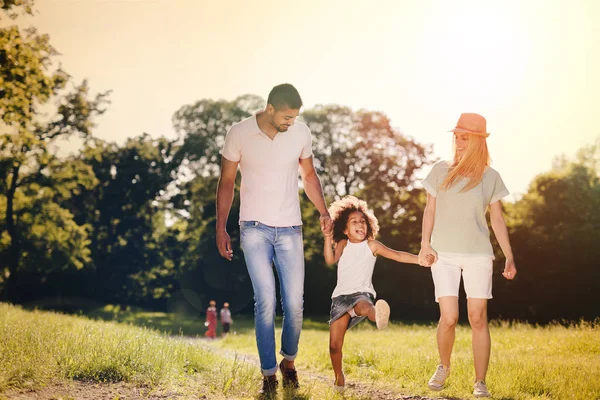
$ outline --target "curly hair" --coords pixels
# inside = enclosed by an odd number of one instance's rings
[[[352,212],[357,211],[362,212],[366,220],[367,230],[366,240],[371,240],[375,238],[379,230],[379,226],[377,218],[374,215],[371,210],[369,210],[366,202],[353,196],[346,196],[340,200],[334,202],[330,205],[329,210],[333,223],[333,241],[337,243],[342,240],[348,238],[344,231],[347,225],[349,216]]]

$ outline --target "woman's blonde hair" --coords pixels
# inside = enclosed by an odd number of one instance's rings
[[[446,190],[453,186],[459,178],[469,178],[469,181],[460,192],[465,192],[477,186],[482,180],[485,170],[490,164],[490,158],[486,140],[484,137],[474,134],[469,134],[469,138],[467,148],[462,157],[458,155],[456,143],[456,134],[454,137],[454,159],[448,174],[441,185],[441,190]]]

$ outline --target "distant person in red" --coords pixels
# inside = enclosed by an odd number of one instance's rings
[[[231,325],[233,321],[232,322],[231,313],[229,307],[229,302],[224,302],[223,307],[220,311],[220,315],[222,326],[222,337],[226,337],[230,330]]]
[[[207,330],[205,336],[212,339],[216,338],[217,318],[216,302],[212,299],[209,303],[209,308],[207,309],[205,326],[207,326]]]

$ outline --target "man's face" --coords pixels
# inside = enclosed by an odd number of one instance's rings
[[[275,128],[279,132],[286,132],[290,126],[292,126],[295,122],[295,120],[299,114],[300,110],[298,109],[293,109],[285,107],[280,109],[276,109],[271,105],[269,103],[268,107],[269,115],[272,117],[270,122]]]

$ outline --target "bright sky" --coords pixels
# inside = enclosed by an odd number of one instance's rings
[[[553,158],[559,154],[574,155],[577,149],[600,138],[600,1],[566,0],[491,1],[397,0],[384,1],[332,0],[304,0],[293,2],[253,0],[36,0],[38,15],[25,21],[51,36],[51,42],[62,54],[58,59],[77,82],[87,77],[94,92],[113,89],[111,107],[101,118],[95,136],[122,143],[126,137],[147,133],[172,136],[171,116],[179,107],[203,98],[231,99],[248,92],[266,97],[272,86],[288,81],[298,88],[306,106],[331,103],[385,112],[402,132],[423,143],[433,143],[436,156],[451,157],[451,130],[461,112],[477,112],[487,117],[492,166],[500,172],[511,193],[524,192],[534,175],[549,169]]]

